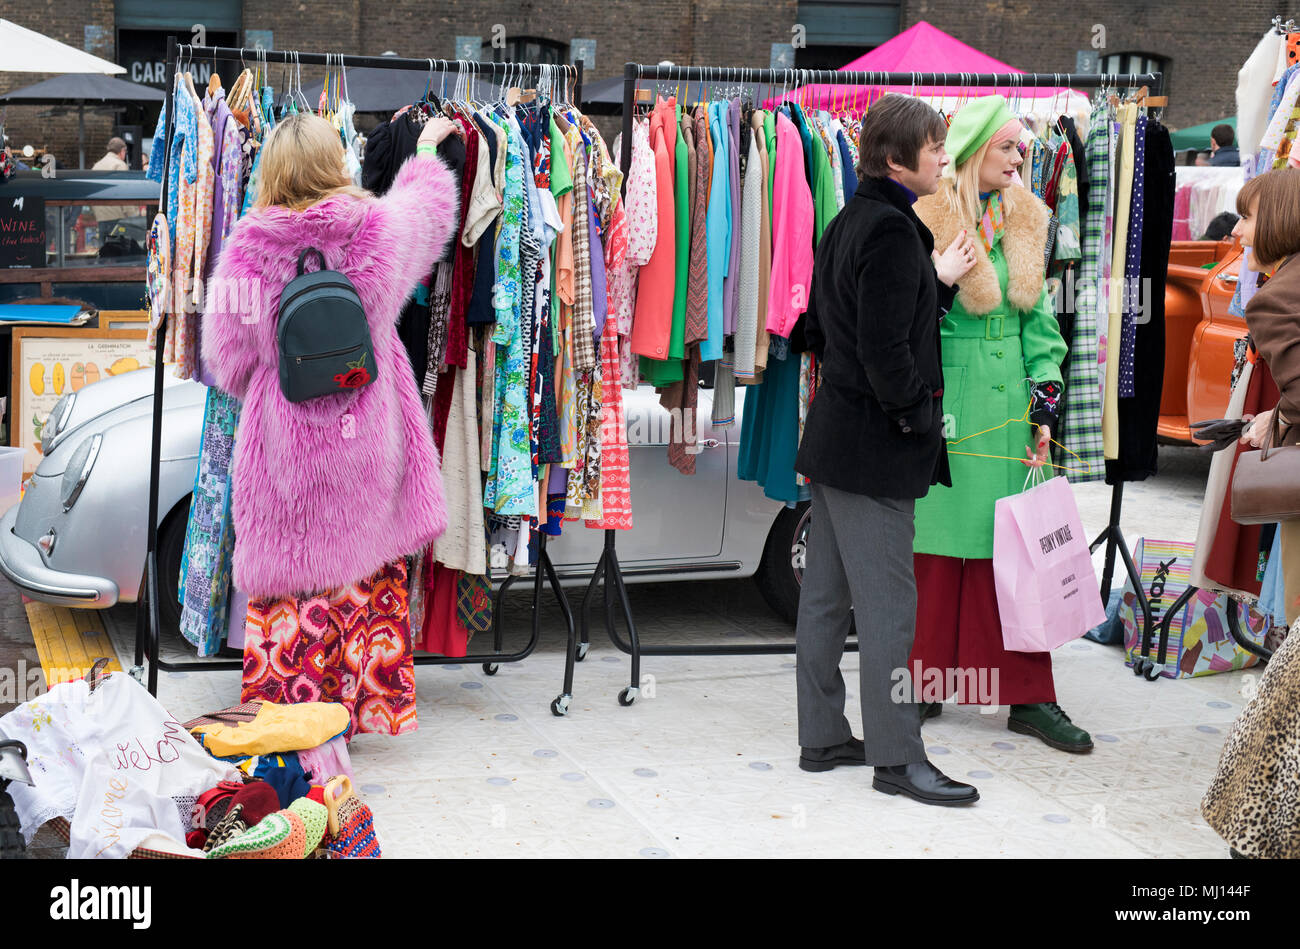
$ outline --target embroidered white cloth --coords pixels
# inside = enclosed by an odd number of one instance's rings
[[[68,858],[125,857],[142,841],[161,833],[183,851],[194,799],[223,780],[240,780],[237,770],[210,757],[177,720],[140,684],[120,672],[105,678],[93,694],[84,680],[57,684],[43,695],[14,709],[0,720],[0,735],[25,742],[34,788],[14,782],[9,789],[27,842],[46,821],[62,815],[71,822]]]

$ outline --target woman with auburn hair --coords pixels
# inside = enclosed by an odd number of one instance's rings
[[[937,715],[948,690],[959,682],[958,703],[1010,705],[1009,728],[1067,752],[1089,752],[1093,740],[1056,703],[1050,654],[1005,650],[994,582],[992,555],[996,500],[1022,491],[1026,470],[1011,458],[1038,467],[1044,466],[1063,388],[1061,365],[1067,349],[1058,327],[1053,300],[1045,287],[1045,253],[1049,216],[1047,206],[1019,182],[1021,124],[1000,95],[970,101],[952,120],[946,145],[953,160],[937,193],[917,201],[916,213],[934,234],[936,246],[944,246],[964,229],[976,236],[976,264],[960,279],[956,302],[942,322],[945,436],[950,440],[968,439],[957,451],[949,450],[952,487],[937,486],[917,504],[914,558],[918,592],[917,628],[909,669],[922,669],[920,715]],[[933,681],[937,671],[944,694],[927,694],[925,683]],[[970,689],[972,671],[981,686]],[[1007,421],[1027,416],[1028,424]]]
[[[301,112],[277,124],[262,147],[256,202],[226,239],[213,275],[210,304],[202,319],[201,354],[218,387],[243,402],[232,462],[233,581],[248,596],[242,700],[342,702],[352,712],[349,733],[358,730],[395,734],[416,727],[405,557],[423,548],[443,532],[447,522],[438,454],[397,324],[403,304],[442,253],[458,222],[459,184],[436,154],[437,145],[456,130],[451,121],[438,115],[426,123],[417,146],[382,199],[351,185],[340,135],[326,120]],[[319,251],[321,268],[340,272],[360,298],[374,363],[333,376],[338,391],[293,402],[281,391],[278,319],[282,291],[303,269],[317,269],[309,248]],[[317,360],[323,378],[354,350],[330,352],[331,339],[320,339]]]
[[[1206,820],[1229,844],[1235,857],[1300,858],[1300,632],[1300,520],[1287,520],[1279,524],[1287,622],[1292,628],[1265,668],[1256,696],[1246,705],[1225,744],[1215,777],[1200,806]],[[1280,392],[1278,406],[1253,418],[1241,440],[1261,448],[1277,419],[1283,446],[1300,444],[1300,268],[1294,261],[1300,250],[1300,168],[1272,170],[1247,182],[1236,199],[1240,218],[1232,233],[1249,251],[1246,258],[1249,269],[1270,275],[1246,305],[1245,316],[1248,329]]]

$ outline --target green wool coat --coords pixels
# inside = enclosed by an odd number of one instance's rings
[[[1021,492],[1030,469],[1017,461],[1035,441],[1032,427],[1026,421],[1033,383],[1062,382],[1061,365],[1067,350],[1056,319],[1054,304],[1044,285],[1044,254],[1048,214],[1045,204],[1021,187],[1013,191],[1014,212],[1006,214],[1003,234],[986,256],[977,233],[973,233],[980,260],[959,282],[958,298],[940,326],[944,380],[943,413],[953,487],[935,486],[916,505],[915,552],[971,559],[987,559],[993,556],[994,509],[997,499]],[[934,234],[936,248],[943,251],[961,228],[941,194],[920,199],[915,210]]]

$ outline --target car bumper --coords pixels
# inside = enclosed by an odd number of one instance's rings
[[[118,602],[119,590],[115,582],[104,578],[65,573],[54,570],[45,565],[37,548],[16,535],[13,530],[19,505],[14,505],[0,520],[0,571],[26,595],[42,602],[66,606],[101,609],[113,606]]]

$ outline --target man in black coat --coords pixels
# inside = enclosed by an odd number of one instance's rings
[[[906,666],[915,633],[916,591],[913,569],[914,505],[934,483],[950,484],[943,430],[940,322],[955,298],[955,281],[975,263],[975,246],[964,231],[942,255],[934,254],[933,237],[911,208],[918,195],[935,193],[948,160],[943,147],[946,129],[942,118],[921,100],[889,94],[873,105],[862,125],[857,192],[828,226],[816,250],[810,299],[801,327],[805,345],[817,355],[821,374],[795,465],[812,482],[812,513],[796,634],[801,768],[821,772],[838,765],[875,765],[873,787],[888,794],[902,793],[928,804],[968,804],[978,799],[976,788],[950,780],[927,761]],[[860,647],[860,692],[866,742],[854,739],[844,714],[845,686],[838,666],[854,616]]]

